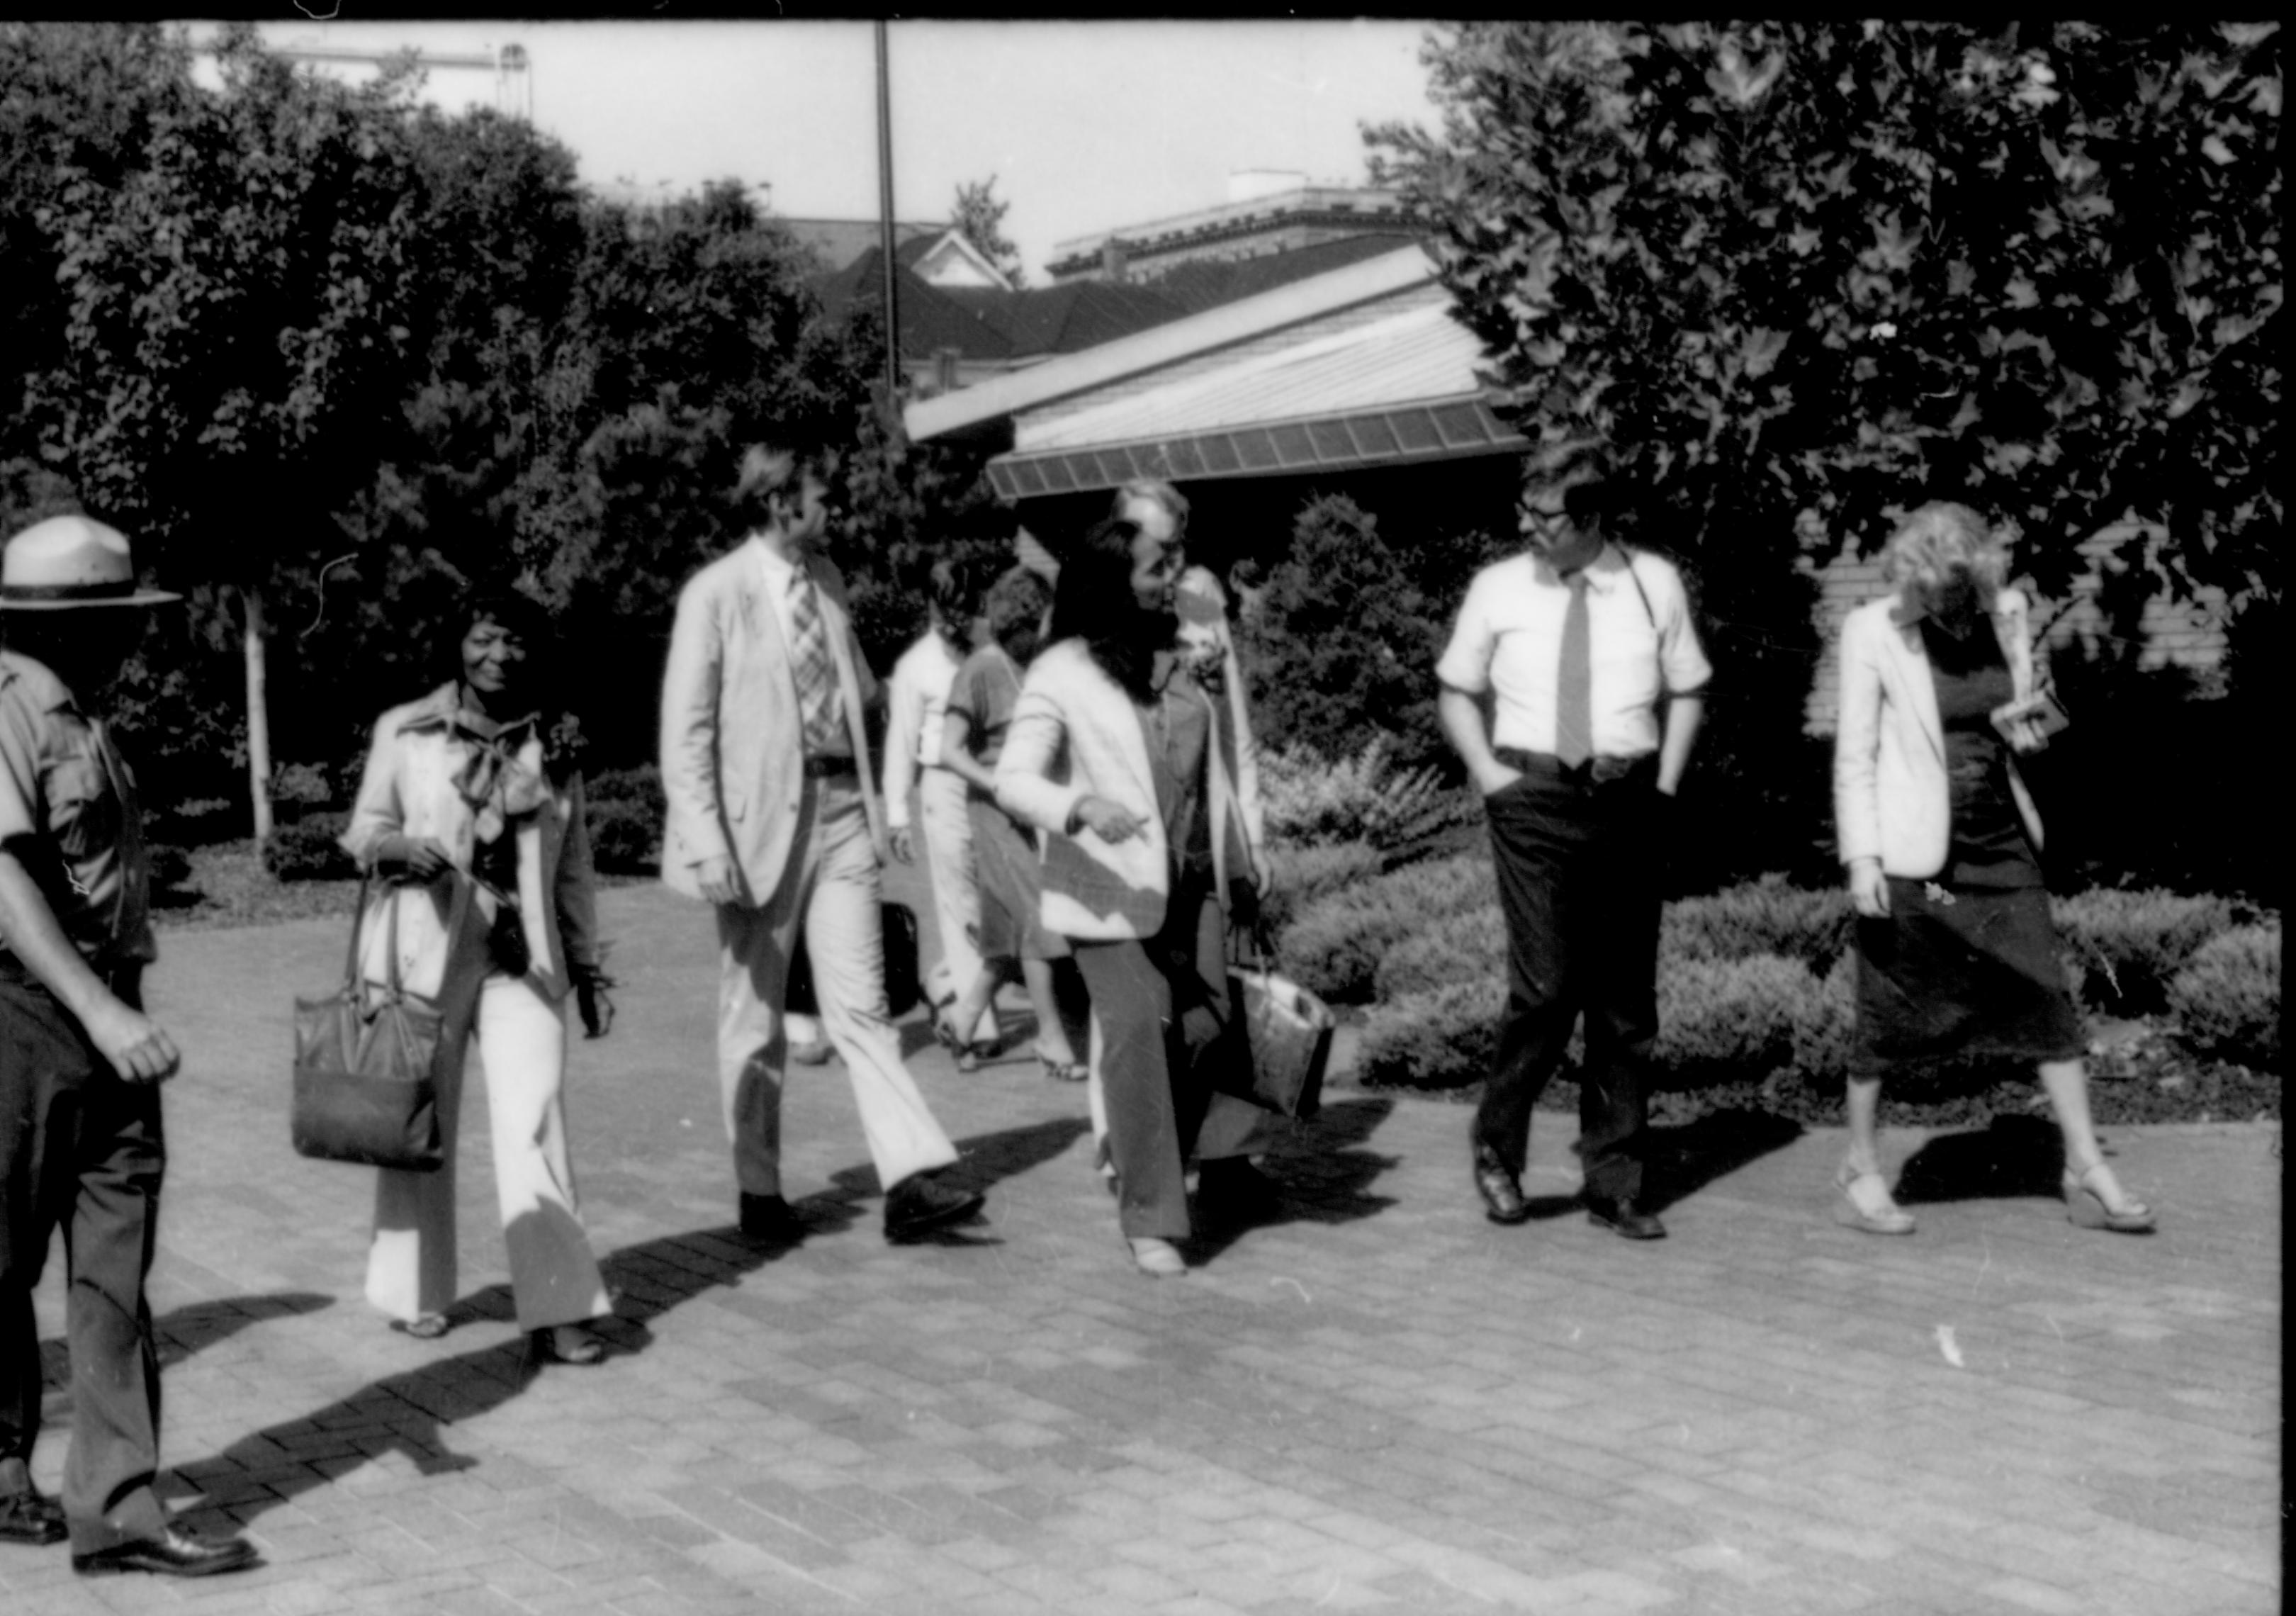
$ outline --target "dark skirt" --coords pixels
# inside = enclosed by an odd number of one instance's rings
[[[1066,940],[1046,931],[1042,923],[1041,864],[1032,838],[999,807],[975,795],[968,798],[967,811],[972,832],[980,920],[974,947],[984,959],[1055,960],[1070,956]]]
[[[1935,882],[1889,877],[1890,915],[1857,921],[1857,1025],[1851,1074],[1866,1079],[1957,1055],[1983,1054],[2033,1062],[2077,1059],[2086,1052],[2086,1037],[2067,987],[2045,887],[1950,887]]]

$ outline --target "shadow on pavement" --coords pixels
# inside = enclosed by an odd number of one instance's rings
[[[163,1372],[199,1351],[259,1322],[315,1312],[332,1305],[334,1299],[321,1293],[290,1292],[197,1302],[158,1317],[152,1321],[159,1360]],[[39,1343],[43,1390],[52,1395],[67,1391],[70,1378],[68,1342],[61,1337]]]
[[[952,1187],[987,1193],[999,1181],[1017,1176],[1064,1153],[1090,1126],[1086,1118],[1069,1116],[990,1134],[968,1136],[954,1141],[961,1160],[945,1171]],[[864,1163],[831,1175],[838,1190],[819,1199],[832,1199],[853,1217],[855,1202],[882,1192],[874,1168]],[[906,1238],[902,1243],[974,1246],[1003,1243],[978,1221],[923,1231]],[[994,1202],[984,1210],[983,1219],[993,1222]]]
[[[381,1454],[401,1453],[423,1474],[453,1473],[480,1463],[449,1448],[445,1428],[484,1414],[525,1391],[541,1371],[522,1335],[445,1358],[434,1358],[369,1383],[332,1404],[262,1429],[210,1457],[172,1467],[176,1480],[206,1497],[184,1519],[195,1526],[215,1511],[242,1523],[355,1471]],[[791,1203],[805,1231],[794,1241],[748,1241],[730,1225],[668,1235],[616,1250],[600,1261],[616,1310],[594,1327],[614,1358],[641,1353],[651,1341],[650,1322],[684,1303],[766,1267],[814,1235],[840,1232],[857,1221],[855,1202],[874,1186],[874,1170],[861,1167],[835,1175],[838,1186]],[[1061,1153],[1087,1125],[1080,1120],[1062,1120],[958,1142],[965,1156],[951,1176],[976,1188]],[[208,1304],[170,1317],[170,1323],[197,1313],[198,1327],[167,1331],[193,1349],[248,1322],[327,1303],[326,1297],[292,1297]],[[460,1325],[477,1320],[509,1322],[516,1316],[509,1287],[497,1284],[458,1302],[449,1316]],[[561,1367],[554,1373],[579,1375],[580,1368]],[[223,1315],[244,1313],[226,1325]]]
[[[1901,1169],[1894,1194],[1900,1204],[1933,1203],[1967,1200],[2029,1197],[2058,1198],[2064,1163],[2062,1135],[2053,1119],[2037,1116],[1995,1117],[1988,1128],[1945,1135],[1930,1139],[1908,1158]]]
[[[1393,1198],[1370,1194],[1370,1185],[1400,1160],[1363,1148],[1395,1107],[1392,1099],[1364,1099],[1325,1105],[1310,1123],[1279,1124],[1280,1134],[1263,1157],[1264,1168],[1276,1192],[1274,1204],[1259,1208],[1224,1208],[1210,1196],[1198,1195],[1193,1210],[1194,1235],[1188,1247],[1193,1265],[1207,1265],[1250,1229],[1296,1222],[1338,1224],[1371,1217],[1394,1204]]]
[[[1713,1182],[1799,1139],[1804,1131],[1800,1123],[1768,1112],[1740,1108],[1708,1112],[1684,1125],[1650,1128],[1646,1133],[1644,1210],[1656,1212],[1683,1200]]]

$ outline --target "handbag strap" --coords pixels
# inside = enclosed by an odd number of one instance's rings
[[[390,1002],[403,997],[405,993],[398,950],[399,891],[386,882],[384,900],[389,909],[385,950],[387,973],[384,983]],[[364,988],[359,956],[360,931],[367,909],[367,896],[373,885],[373,871],[363,871],[350,936],[346,965],[346,988],[356,996]],[[460,934],[471,904],[475,879],[456,869],[449,869],[455,887],[445,930],[450,945]]]

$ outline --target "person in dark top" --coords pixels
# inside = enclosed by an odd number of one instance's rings
[[[1882,1083],[1893,1070],[1971,1050],[2034,1062],[2064,1136],[2063,1193],[2070,1219],[2082,1226],[2141,1233],[2154,1226],[2151,1210],[2126,1193],[2103,1158],[2087,1108],[2082,1027],[2065,982],[2039,860],[2043,829],[2015,759],[2043,746],[2056,709],[2036,669],[2024,596],[2005,585],[2005,547],[1974,510],[1939,501],[1907,514],[1887,546],[1884,573],[1896,592],[1851,612],[1841,631],[1835,779],[1837,832],[1857,917],[1857,1032],[1849,1084],[1849,1154],[1837,1175],[1842,1223],[1875,1234],[1910,1235],[1915,1219],[1894,1202],[1879,1163],[1874,1133]]]

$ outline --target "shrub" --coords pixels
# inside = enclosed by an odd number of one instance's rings
[[[1486,976],[1504,978],[1508,955],[1508,937],[1502,910],[1495,902],[1479,904],[1437,918],[1397,943],[1378,964],[1374,974],[1375,997],[1380,1003],[1393,1003],[1409,996]]]
[[[1480,808],[1469,792],[1442,784],[1434,767],[1401,771],[1394,769],[1395,738],[1382,733],[1369,741],[1354,756],[1332,762],[1313,748],[1292,743],[1261,754],[1259,777],[1267,833],[1273,842],[1313,846],[1359,841],[1382,849],[1424,839],[1450,825],[1474,820]]]
[[[1277,952],[1287,971],[1312,991],[1334,1003],[1362,1003],[1372,995],[1375,968],[1390,947],[1438,917],[1454,913],[1489,892],[1494,877],[1488,857],[1464,855],[1454,858],[1410,865],[1370,881],[1342,888],[1305,906],[1278,937]]]
[[[324,812],[307,815],[294,823],[276,825],[263,845],[262,854],[265,869],[280,882],[357,879],[360,871],[339,842],[348,822],[348,813]]]
[[[1839,887],[1811,889],[1792,886],[1784,875],[1770,873],[1751,882],[1669,904],[1661,923],[1660,956],[1667,961],[1729,961],[1771,956],[1799,961],[1814,972],[1826,970],[1849,945],[1851,913],[1846,892]]]
[[[662,812],[627,799],[587,805],[587,824],[594,867],[603,873],[644,874],[659,868],[662,837]]]
[[[2280,983],[2282,934],[2278,923],[2238,927],[2201,947],[2170,985],[2167,1001],[2193,1046],[2252,1067],[2271,1067],[2280,1059]]]
[[[1380,853],[1365,842],[1349,841],[1317,846],[1275,846],[1268,855],[1275,872],[1275,890],[1266,903],[1263,918],[1271,934],[1278,933],[1309,904],[1338,889],[1377,876],[1383,865]]]
[[[2241,918],[2230,900],[2212,896],[2186,897],[2159,890],[2136,891],[2101,887],[2073,895],[2054,905],[2057,925],[2066,949],[2100,1008],[2128,1015],[2155,1013],[2167,1008],[2171,984],[2206,942],[2228,931]]]
[[[586,775],[584,782],[586,802],[594,805],[606,801],[635,801],[661,808],[665,801],[659,768],[652,764],[636,767],[601,771]]]
[[[1504,980],[1494,974],[1431,988],[1372,1007],[1366,1016],[1357,1054],[1357,1070],[1365,1083],[1432,1089],[1457,1088],[1486,1079],[1496,1047],[1496,1023],[1506,999]]]
[[[1803,963],[1770,954],[1743,958],[1670,961],[1659,975],[1657,988],[1660,1029],[1653,1054],[1658,1067],[1679,1083],[1691,1084],[1717,1077],[1758,1077],[1791,1062],[1821,999],[1820,984]]]

